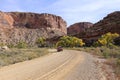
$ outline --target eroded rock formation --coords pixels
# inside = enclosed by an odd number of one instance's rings
[[[109,14],[104,18],[102,18],[104,19],[94,24],[93,27],[89,28],[86,34],[87,34],[86,38],[87,36],[92,38],[93,37],[101,36],[102,35],[108,32],[116,33],[120,34],[120,11],[115,11],[117,12],[114,12],[110,14]]]
[[[0,12],[0,42],[3,43],[12,44],[10,43],[14,44],[19,43],[17,42],[22,41],[26,42],[31,45],[35,45],[34,44],[39,37],[44,37],[48,39],[51,39],[55,37],[59,37],[65,35],[66,35],[67,31],[66,30],[66,22],[59,16],[54,15],[50,14],[45,14],[47,13],[42,14],[32,13],[14,12]]]
[[[87,29],[93,26],[93,24],[89,22],[78,22],[80,23],[76,23],[72,25],[67,28],[67,34],[69,35],[73,35],[74,36],[79,34],[80,35],[82,34],[80,33],[86,32]]]
[[[88,27],[83,26],[83,22],[81,27],[81,24],[80,26],[81,23],[78,23],[73,25],[69,27],[68,27],[67,31],[68,29],[68,35],[72,35],[78,37],[78,38],[82,38],[86,43],[91,44],[92,44],[92,42],[96,41],[100,36],[108,32],[115,33],[116,33],[120,34],[120,11],[115,11],[117,12],[114,12],[110,14],[109,14],[104,18],[98,22],[92,25],[91,23],[90,26],[92,27],[89,27],[89,22],[88,24],[87,22],[88,25],[85,26],[88,26]]]

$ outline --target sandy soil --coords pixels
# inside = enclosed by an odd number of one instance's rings
[[[7,66],[0,68],[0,80],[108,80],[106,76],[103,74],[105,74],[104,71],[102,71],[101,67],[96,64],[97,59],[95,58],[91,55],[84,52],[77,51],[71,50],[64,50],[63,52],[59,52],[53,53],[49,55],[39,58],[32,60],[19,63],[8,66]],[[113,80],[115,80],[114,77],[110,79]]]

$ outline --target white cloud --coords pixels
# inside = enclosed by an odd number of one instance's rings
[[[27,11],[32,12],[47,13],[45,12],[55,14],[61,16],[67,21],[68,25],[72,24],[76,22],[87,21],[96,22],[98,21],[107,15],[107,14],[112,12],[116,10],[120,10],[120,0],[23,0],[25,1],[21,0],[1,0],[2,2],[0,4],[0,8],[1,8],[6,11]]]
[[[120,10],[120,0],[59,0],[52,5],[48,6],[47,10],[51,9],[51,8],[53,9],[55,14],[60,14],[66,21],[67,19],[68,25],[69,25],[76,22],[85,21],[89,21],[96,22],[100,20],[101,19],[107,15],[105,14],[107,14],[116,10]]]

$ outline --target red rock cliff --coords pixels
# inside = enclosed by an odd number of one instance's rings
[[[67,34],[66,27],[66,22],[59,16],[54,15],[45,13],[43,14],[31,13],[15,12],[0,12],[0,39],[1,43],[18,43],[20,41],[24,41],[30,44],[34,44],[37,38],[42,37],[44,37],[48,39],[52,39],[51,38],[63,36]]]
[[[72,35],[77,37],[80,38],[81,38],[87,43],[92,41],[92,42],[96,40],[102,35],[108,32],[116,33],[120,34],[120,11],[116,11],[114,12],[109,14],[104,18],[98,22],[94,24],[90,24],[89,26],[89,23],[85,23],[88,24],[84,26],[83,23],[81,23],[73,24],[72,26],[68,27],[67,32],[68,30],[68,35]],[[90,26],[92,27],[89,27]]]
[[[120,11],[115,11],[117,12],[114,12],[110,14],[109,14],[104,18],[102,19],[104,20],[101,20],[93,25],[93,27],[89,28],[86,33],[86,37],[85,35],[86,39],[87,37],[91,38],[95,38],[96,36],[96,38],[108,32],[116,33],[120,34]]]
[[[75,35],[80,35],[85,32],[86,32],[87,29],[93,26],[93,24],[89,22],[78,22],[80,23],[76,23],[72,25],[67,28],[67,34],[70,35],[77,36]],[[84,36],[84,35],[83,34],[83,36]]]
[[[41,14],[33,13],[26,13],[14,12],[10,12],[12,13],[8,13],[13,17],[14,21],[14,24],[12,24],[16,27],[24,27],[32,29],[38,29],[42,28],[49,29],[58,30],[66,34],[66,22],[59,16],[54,15],[45,13]]]

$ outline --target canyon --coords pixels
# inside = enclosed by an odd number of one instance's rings
[[[109,32],[113,33],[117,33],[120,34],[120,11],[116,11],[114,12],[109,14],[101,20],[94,24],[93,24],[89,22],[82,22],[76,23],[68,27],[67,30],[68,35],[75,36],[82,39],[87,43],[91,42],[90,43],[95,41],[102,35]]]
[[[61,36],[69,35],[70,36],[74,36],[82,39],[87,43],[92,42],[96,40],[102,35],[108,32],[116,33],[120,34],[120,11],[116,11],[112,13],[109,14],[101,20],[94,24],[90,22],[81,22],[75,23],[67,27],[67,25],[66,21],[59,16],[51,14],[45,13],[37,14],[39,13],[23,12],[4,12],[0,11],[0,43],[8,44],[12,44],[16,45],[17,43],[21,41],[25,42],[30,45],[35,45],[36,40],[41,37],[42,37],[46,38],[47,42],[51,44],[52,43],[56,42]]]

